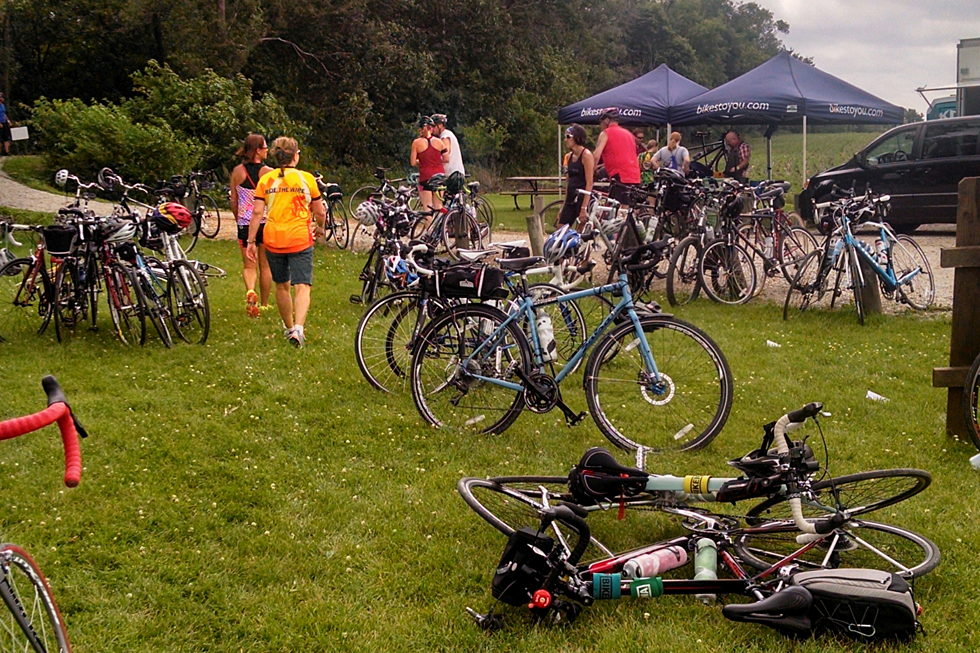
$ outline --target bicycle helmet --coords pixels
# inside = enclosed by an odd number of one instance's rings
[[[379,206],[374,202],[370,200],[360,203],[355,211],[355,219],[364,226],[372,226],[376,224],[380,215],[380,211]]]
[[[169,234],[175,235],[192,223],[192,217],[189,211],[181,204],[174,202],[170,202],[162,204],[150,211],[149,217],[153,224],[162,231]]]
[[[743,207],[743,200],[741,194],[732,194],[726,199],[719,212],[722,216],[735,219],[742,213]]]
[[[60,187],[64,187],[68,179],[68,174],[69,174],[67,169],[61,169],[56,172],[55,179],[55,184]]]
[[[385,258],[384,267],[386,276],[395,288],[401,290],[413,284],[418,280],[418,276],[399,255],[391,255]]]
[[[418,119],[417,126],[420,129],[425,126],[432,126],[434,123],[430,116],[423,116]]]
[[[119,243],[131,241],[136,237],[137,231],[137,225],[132,222],[121,220],[109,220],[102,229],[104,241],[108,243]]]
[[[450,174],[445,183],[446,193],[450,195],[455,195],[461,192],[465,185],[465,177],[461,172],[456,171]]]
[[[543,254],[549,264],[554,264],[567,257],[577,254],[581,241],[580,234],[568,225],[563,225],[548,238],[543,247]]]
[[[340,200],[343,198],[343,193],[341,188],[339,184],[333,183],[327,183],[325,186],[325,193],[326,199],[331,201]]]
[[[430,188],[436,188],[445,185],[447,178],[445,174],[441,173],[437,173],[430,178],[426,183]]]

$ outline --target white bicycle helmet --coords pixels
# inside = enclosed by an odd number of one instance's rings
[[[55,177],[55,184],[59,187],[64,187],[67,182],[69,173],[67,169],[61,169],[56,172]]]
[[[366,226],[372,226],[376,224],[380,215],[380,209],[375,202],[369,200],[359,204],[355,212],[355,217],[358,222]]]
[[[561,227],[548,238],[543,247],[543,254],[549,264],[553,265],[565,258],[577,254],[581,241],[579,233],[566,224]]]
[[[111,220],[104,226],[105,234],[105,241],[109,243],[120,243],[134,240],[137,233],[137,225],[132,222],[120,220]]]

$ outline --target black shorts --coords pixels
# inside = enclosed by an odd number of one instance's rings
[[[435,178],[431,178],[423,182],[420,181],[418,185],[420,191],[425,191],[436,192],[438,189],[438,185],[431,182]]]
[[[243,248],[247,247],[247,243],[250,226],[246,225],[247,226],[238,226],[238,231],[237,236],[241,246]],[[259,226],[259,228],[256,237],[256,244],[259,245],[263,243],[263,239],[264,223]]]
[[[559,215],[558,223],[561,225],[569,224],[570,225],[575,223],[580,213],[585,196],[580,194],[574,189],[570,189],[569,193],[566,198]]]
[[[624,185],[617,181],[617,183],[610,185],[609,197],[614,200],[621,202],[623,204],[630,204],[630,189],[638,187],[638,185],[630,184]]]
[[[11,142],[11,129],[9,121],[8,122],[0,123],[0,142]]]

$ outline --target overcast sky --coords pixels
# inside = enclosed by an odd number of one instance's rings
[[[925,113],[927,106],[915,89],[922,86],[947,86],[956,82],[956,45],[962,39],[980,37],[980,0],[753,0],[757,4],[769,9],[777,20],[783,20],[790,24],[789,33],[779,35],[784,44],[804,56],[811,57],[817,67],[890,102]],[[927,94],[932,99],[950,94],[942,92]]]

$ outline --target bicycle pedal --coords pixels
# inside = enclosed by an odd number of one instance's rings
[[[349,298],[349,302],[353,304],[359,305],[363,303],[362,298],[358,295],[351,295]]]
[[[585,410],[575,415],[566,415],[566,422],[568,427],[572,427],[576,426],[583,421],[588,414]]]

